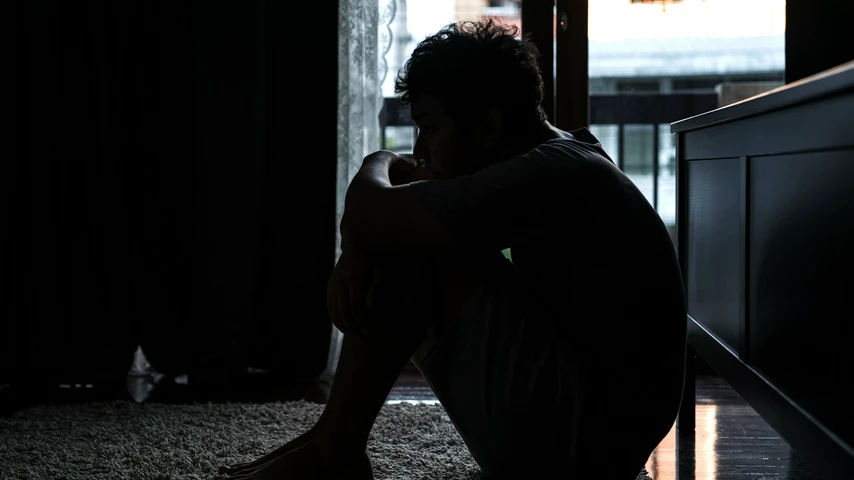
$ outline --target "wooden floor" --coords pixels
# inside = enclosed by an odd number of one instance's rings
[[[697,376],[696,428],[692,436],[676,430],[675,425],[653,452],[646,464],[649,476],[655,480],[715,480],[720,479],[819,480],[799,456],[731,387],[718,376],[711,374],[705,374]],[[388,402],[418,402],[437,403],[436,398],[417,372],[402,375],[389,397]],[[631,409],[629,397],[626,406]]]
[[[741,397],[720,378],[711,373],[697,376],[696,428],[693,435],[685,434],[673,428],[651,455],[646,465],[649,475],[655,480],[710,480],[723,479],[818,480],[809,467]],[[283,401],[301,399],[322,403],[326,401],[329,385],[317,384],[284,386],[262,381],[227,389],[201,388],[161,381],[155,385],[149,378],[129,378],[124,398],[132,397],[141,402],[181,403],[231,401]],[[34,403],[74,403],[115,398],[116,391],[67,385],[50,392],[41,392],[38,397],[15,395],[14,388],[0,389],[0,414],[7,415]],[[404,371],[388,398],[387,403],[412,402],[439,403],[417,371]],[[631,395],[627,393],[626,407],[631,409]]]

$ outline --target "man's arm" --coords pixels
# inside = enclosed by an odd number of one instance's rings
[[[455,240],[450,229],[421,205],[408,184],[393,186],[389,176],[389,170],[395,162],[406,161],[391,152],[381,151],[367,156],[350,185],[345,198],[345,207],[341,225],[342,242],[346,239],[348,246],[368,251],[423,250],[442,249],[454,246]]]
[[[471,175],[415,182],[396,186],[390,181],[389,168],[396,179],[401,167],[414,168],[415,162],[411,158],[384,151],[369,155],[352,182],[346,196],[342,232],[345,242],[352,242],[358,248],[379,253],[423,250],[462,253],[469,255],[492,254],[511,246],[540,240],[562,216],[571,215],[565,207],[576,190],[568,186],[568,164],[565,153],[537,149],[526,154],[493,164]]]

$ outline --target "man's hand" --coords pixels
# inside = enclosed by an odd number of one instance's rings
[[[372,162],[374,161],[387,162],[388,168],[388,176],[392,186],[396,186],[405,184],[420,180],[427,180],[435,178],[433,174],[425,169],[425,161],[422,159],[416,159],[413,154],[400,154],[385,150],[372,153],[365,158],[364,162]]]
[[[364,339],[367,334],[371,318],[370,311],[373,305],[373,297],[382,278],[382,270],[378,264],[365,255],[355,252],[350,249],[344,249],[329,279],[327,286],[327,308],[332,322],[342,333]]]
[[[389,168],[389,178],[393,186],[409,183],[413,181],[413,174],[419,169],[423,169],[424,161],[415,159],[413,155],[409,154],[392,154],[394,159]]]

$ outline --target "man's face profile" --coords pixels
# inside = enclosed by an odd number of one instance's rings
[[[475,147],[477,143],[476,139],[470,134],[465,134],[435,96],[428,94],[424,94],[412,99],[411,106],[411,116],[418,128],[418,134],[415,145],[414,152],[415,157],[424,160],[426,169],[440,177],[453,177],[475,173],[472,168],[483,153]],[[472,132],[478,129],[466,128],[465,132]]]

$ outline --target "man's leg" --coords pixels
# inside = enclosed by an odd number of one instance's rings
[[[338,367],[328,401],[321,417],[312,429],[288,444],[252,463],[220,471],[228,474],[228,479],[253,478],[274,478],[286,473],[295,478],[304,473],[316,476],[320,467],[332,467],[336,470],[327,474],[338,474],[345,478],[372,478],[370,463],[366,455],[367,440],[377,416],[404,365],[423,340],[431,324],[440,332],[454,319],[455,313],[477,292],[485,275],[476,263],[443,263],[436,268],[426,261],[418,261],[396,268],[389,285],[395,285],[397,291],[390,295],[386,304],[377,307],[380,317],[377,321],[385,325],[363,343],[345,334]]]

